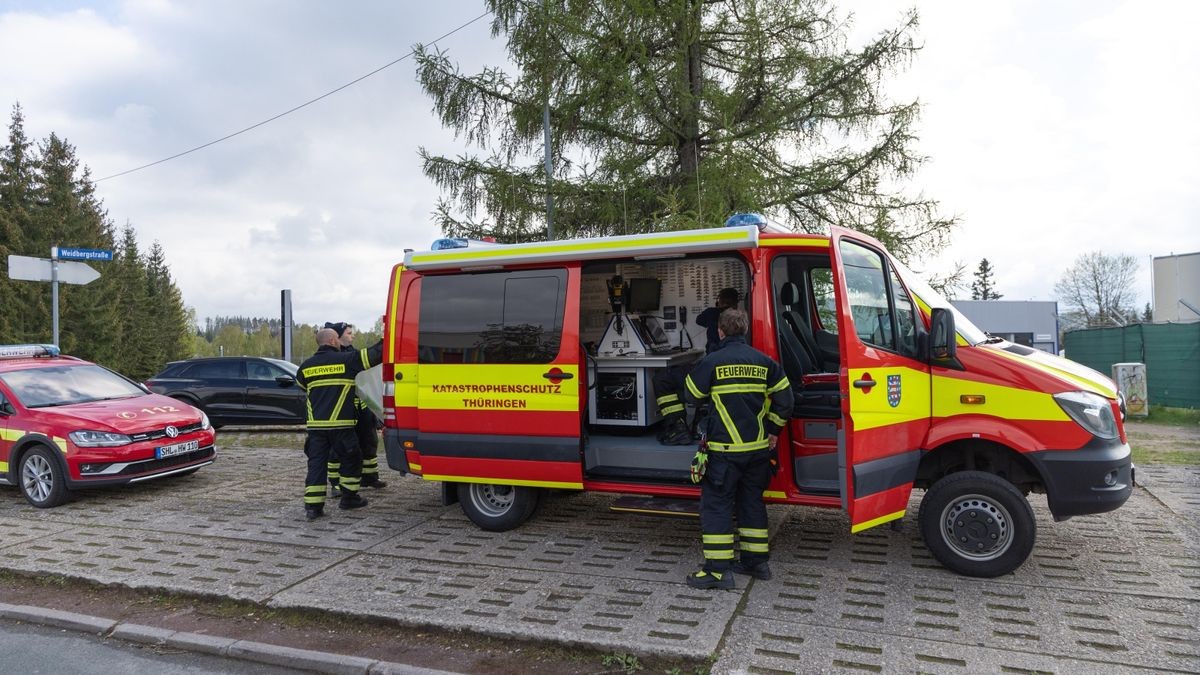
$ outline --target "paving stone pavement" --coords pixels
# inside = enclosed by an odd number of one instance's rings
[[[736,592],[696,592],[681,581],[701,559],[697,521],[611,512],[609,495],[556,493],[548,496],[532,520],[512,533],[486,533],[469,522],[457,506],[441,507],[439,485],[384,472],[389,488],[364,492],[372,504],[366,509],[341,513],[331,502],[325,519],[305,522],[300,497],[304,472],[300,433],[251,433],[222,430],[218,462],[190,476],[108,490],[84,490],[64,507],[42,511],[29,507],[14,488],[0,488],[0,567],[149,589],[164,589],[393,619],[402,623],[624,651],[696,657],[712,655],[717,673],[830,672],[1128,672],[1137,669],[1200,672],[1200,467],[1139,466],[1139,486],[1128,504],[1117,512],[1053,523],[1041,497],[1033,499],[1040,530],[1032,558],[1012,575],[990,581],[960,577],[941,568],[927,552],[911,519],[851,537],[843,514],[830,510],[770,506],[774,579],[768,583],[739,577]]]

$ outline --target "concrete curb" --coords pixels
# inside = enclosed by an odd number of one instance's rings
[[[178,631],[38,607],[0,603],[0,618],[55,627],[142,644],[169,646],[178,649],[296,669],[341,675],[454,675],[451,671],[435,670],[360,657],[286,647],[258,642]]]

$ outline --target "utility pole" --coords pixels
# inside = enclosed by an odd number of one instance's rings
[[[550,95],[549,78],[547,74],[544,78],[544,88],[545,98],[543,120],[544,142],[544,158],[546,178],[546,207],[547,229],[547,240],[554,240],[553,215],[553,197],[551,192],[552,182],[552,171],[550,121],[550,108],[549,101]],[[542,5],[547,29],[549,25],[549,15],[547,5],[547,0],[543,0]]]

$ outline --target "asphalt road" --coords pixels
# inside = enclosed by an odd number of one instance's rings
[[[148,673],[160,675],[286,675],[297,671],[232,659],[133,644],[61,629],[0,620],[0,672],[28,675],[141,675]]]

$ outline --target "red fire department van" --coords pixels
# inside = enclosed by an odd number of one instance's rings
[[[409,252],[392,274],[385,325],[384,395],[386,455],[390,468],[442,482],[445,502],[458,501],[470,519],[485,530],[508,530],[529,519],[547,489],[600,491],[647,497],[699,497],[688,470],[694,448],[659,443],[653,376],[660,368],[687,367],[704,355],[705,333],[693,320],[726,287],[738,289],[751,319],[750,343],[782,363],[796,392],[796,406],[779,442],[779,470],[763,497],[767,502],[842,508],[854,533],[904,517],[913,487],[924,489],[917,522],[926,544],[941,564],[964,575],[992,577],[1021,566],[1034,546],[1036,523],[1026,495],[1043,492],[1055,520],[1116,509],[1132,494],[1133,472],[1119,397],[1111,380],[1071,361],[984,334],[870,237],[836,226],[828,236],[775,232],[758,216],[754,225],[512,245],[461,242],[440,250]]]

